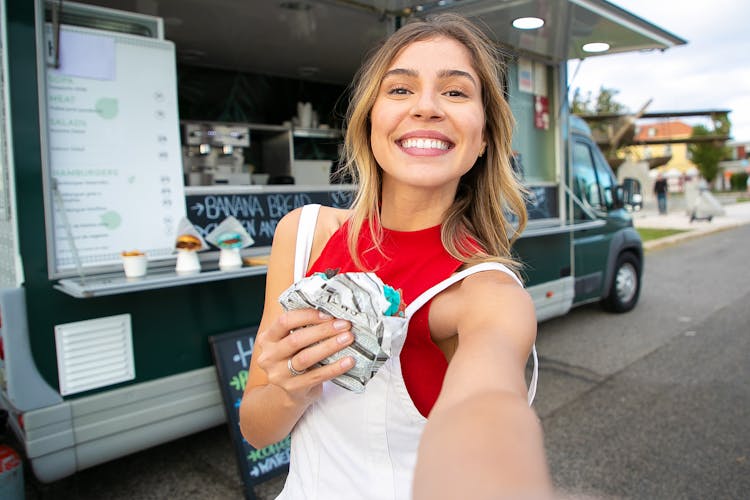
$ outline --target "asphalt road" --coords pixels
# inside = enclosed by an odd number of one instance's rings
[[[749,258],[750,226],[745,226],[649,252],[644,277],[644,288],[638,308],[623,316],[605,313],[595,304],[576,309],[566,316],[540,324],[537,346],[541,357],[540,386],[535,406],[543,422],[550,465],[558,490],[565,498],[642,499],[741,499],[750,496],[750,284]],[[242,490],[227,429],[220,427],[81,472],[72,477],[44,487],[27,483],[28,499],[165,499],[169,498],[242,499]],[[280,490],[282,477],[255,488],[259,499],[272,498]]]
[[[750,225],[648,253],[641,303],[631,314],[607,315],[591,305],[540,326],[538,347],[544,358],[538,408],[543,423],[550,465],[557,487],[574,498],[693,499],[740,499],[750,497],[750,285],[747,249],[750,245]]]

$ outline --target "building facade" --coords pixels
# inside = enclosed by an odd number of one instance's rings
[[[691,138],[692,132],[692,127],[684,122],[675,120],[671,120],[639,125],[634,139],[635,144],[628,149],[628,154],[632,155],[632,160],[639,161],[662,157],[664,158],[671,157],[663,166],[657,168],[664,173],[673,169],[683,174],[687,174],[697,167],[690,161],[687,143],[676,142],[658,143],[659,140],[672,141]]]

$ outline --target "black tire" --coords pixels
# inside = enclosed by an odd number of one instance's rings
[[[602,305],[604,309],[611,312],[620,313],[628,312],[634,308],[638,301],[641,288],[641,262],[632,252],[623,252],[618,256],[609,292],[607,296],[602,301]]]

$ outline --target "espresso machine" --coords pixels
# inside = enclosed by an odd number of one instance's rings
[[[186,186],[198,186],[219,184],[246,185],[251,183],[251,174],[245,165],[244,148],[250,147],[250,135],[248,127],[229,125],[224,125],[201,123],[183,123],[183,166]]]

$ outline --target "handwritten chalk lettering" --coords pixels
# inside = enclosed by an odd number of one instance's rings
[[[194,203],[189,209],[198,213],[196,215],[200,217],[203,213],[205,210],[205,205],[202,203]]]
[[[252,450],[248,453],[247,458],[249,461],[256,462],[284,452],[289,450],[291,446],[291,436],[287,436],[285,439],[261,449],[256,450]]]
[[[218,225],[218,223],[214,222],[212,222],[202,227],[198,225],[194,225],[195,229],[199,232],[202,237],[204,238],[214,230]]]
[[[257,234],[256,225],[257,225],[255,220],[254,219],[250,219],[248,220],[242,220],[240,221],[242,225],[245,229],[251,238],[255,239],[255,238]]]
[[[254,346],[254,337],[248,337],[244,339],[240,339],[236,340],[236,344],[237,352],[233,355],[232,360],[236,363],[241,362],[243,368],[248,368],[249,364],[249,359],[252,354]],[[247,348],[244,347],[243,343],[247,345]]]
[[[266,200],[269,217],[278,219],[282,217],[292,210],[310,203],[311,199],[310,195],[306,193],[279,193],[277,194],[269,194]]]
[[[236,391],[244,391],[247,382],[248,376],[248,370],[241,370],[229,380],[229,385],[233,387]]]
[[[278,221],[276,220],[263,220],[260,224],[260,228],[259,232],[262,237],[271,238],[273,237]]]
[[[268,458],[262,462],[257,463],[250,472],[251,476],[257,477],[262,474],[268,473],[281,466],[289,464],[290,460],[290,450],[286,450]]]
[[[334,208],[349,208],[352,202],[354,191],[335,191],[330,193],[331,202]]]
[[[231,215],[238,218],[256,217],[257,216],[264,217],[265,215],[262,205],[256,196],[250,195],[246,196],[232,195],[219,196],[215,195],[209,195],[204,198],[203,207],[205,211],[207,219],[212,220],[220,218],[223,219]]]

